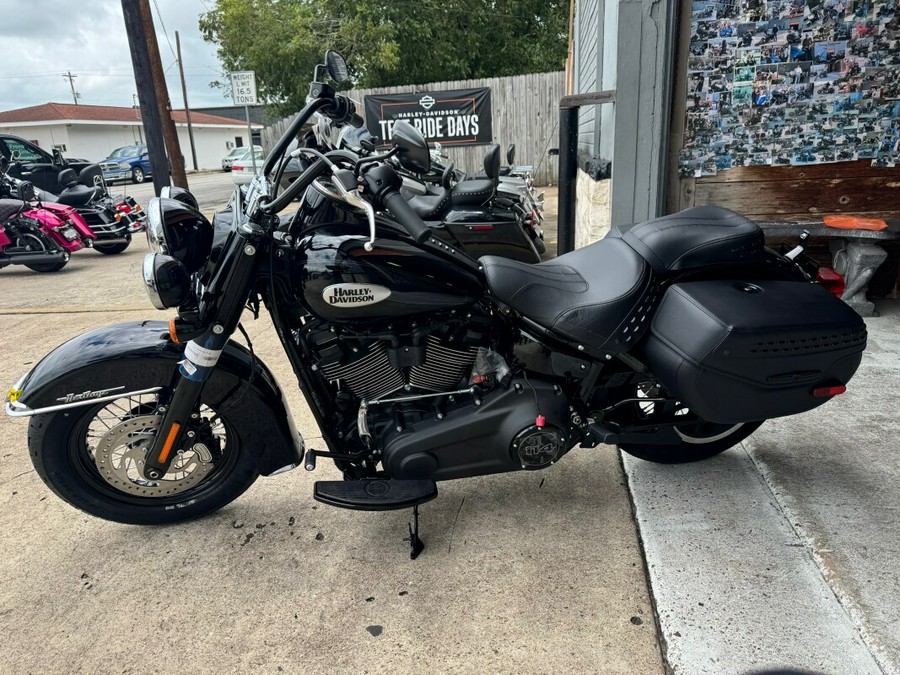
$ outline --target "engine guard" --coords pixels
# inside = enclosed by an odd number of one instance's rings
[[[12,388],[7,398],[6,412],[13,416],[29,416],[98,403],[132,393],[150,393],[168,386],[175,380],[178,363],[183,357],[183,348],[169,341],[167,323],[159,321],[145,321],[110,325],[73,338],[48,354]],[[205,388],[210,404],[233,422],[244,444],[256,456],[259,473],[268,475],[292,468],[302,462],[304,442],[294,426],[279,386],[266,366],[241,345],[230,340]]]

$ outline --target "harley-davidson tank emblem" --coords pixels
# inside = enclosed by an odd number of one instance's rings
[[[323,298],[329,305],[340,305],[355,306],[375,304],[388,298],[392,294],[389,288],[380,285],[347,283],[330,285],[324,289]]]

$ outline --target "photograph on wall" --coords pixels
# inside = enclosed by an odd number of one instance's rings
[[[900,156],[900,15],[897,0],[694,0],[692,6],[688,69],[687,119],[680,175],[700,176],[741,166],[774,165],[810,165],[864,159],[878,166],[894,166]]]

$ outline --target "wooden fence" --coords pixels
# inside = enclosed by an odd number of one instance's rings
[[[516,164],[533,166],[536,185],[556,185],[558,180],[558,159],[548,155],[548,149],[557,147],[559,142],[559,102],[565,93],[565,72],[554,72],[497,78],[475,79],[372,89],[359,89],[344,92],[360,104],[359,114],[364,115],[364,96],[371,95],[447,90],[463,88],[491,87],[493,141],[501,144],[503,158],[509,144],[516,143]],[[460,170],[471,172],[483,169],[483,157],[487,146],[457,147],[444,146],[443,150]],[[265,128],[261,136],[264,149],[268,152],[297,115],[283,119]]]

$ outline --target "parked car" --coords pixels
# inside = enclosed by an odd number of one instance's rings
[[[223,158],[221,163],[223,171],[228,172],[232,170],[232,166],[234,161],[246,153],[248,149],[245,147],[236,147],[230,151],[230,152],[227,156]],[[254,150],[262,150],[261,146],[255,145]]]
[[[104,178],[108,182],[130,180],[135,183],[141,183],[152,175],[147,145],[139,145],[123,146],[112,151],[108,157],[100,162]]]
[[[254,175],[253,164],[253,156],[249,149],[245,149],[244,153],[239,156],[234,158],[231,171],[233,182],[237,185],[244,185],[250,183]],[[257,172],[261,171],[265,156],[261,148],[253,151],[256,161],[256,168]]]
[[[0,133],[0,154],[11,162],[8,173],[12,177],[31,182],[37,188],[58,195],[64,188],[58,181],[59,172],[67,168],[73,169],[79,174],[92,165],[89,161],[66,158],[57,150],[50,153],[24,138],[8,133]]]

